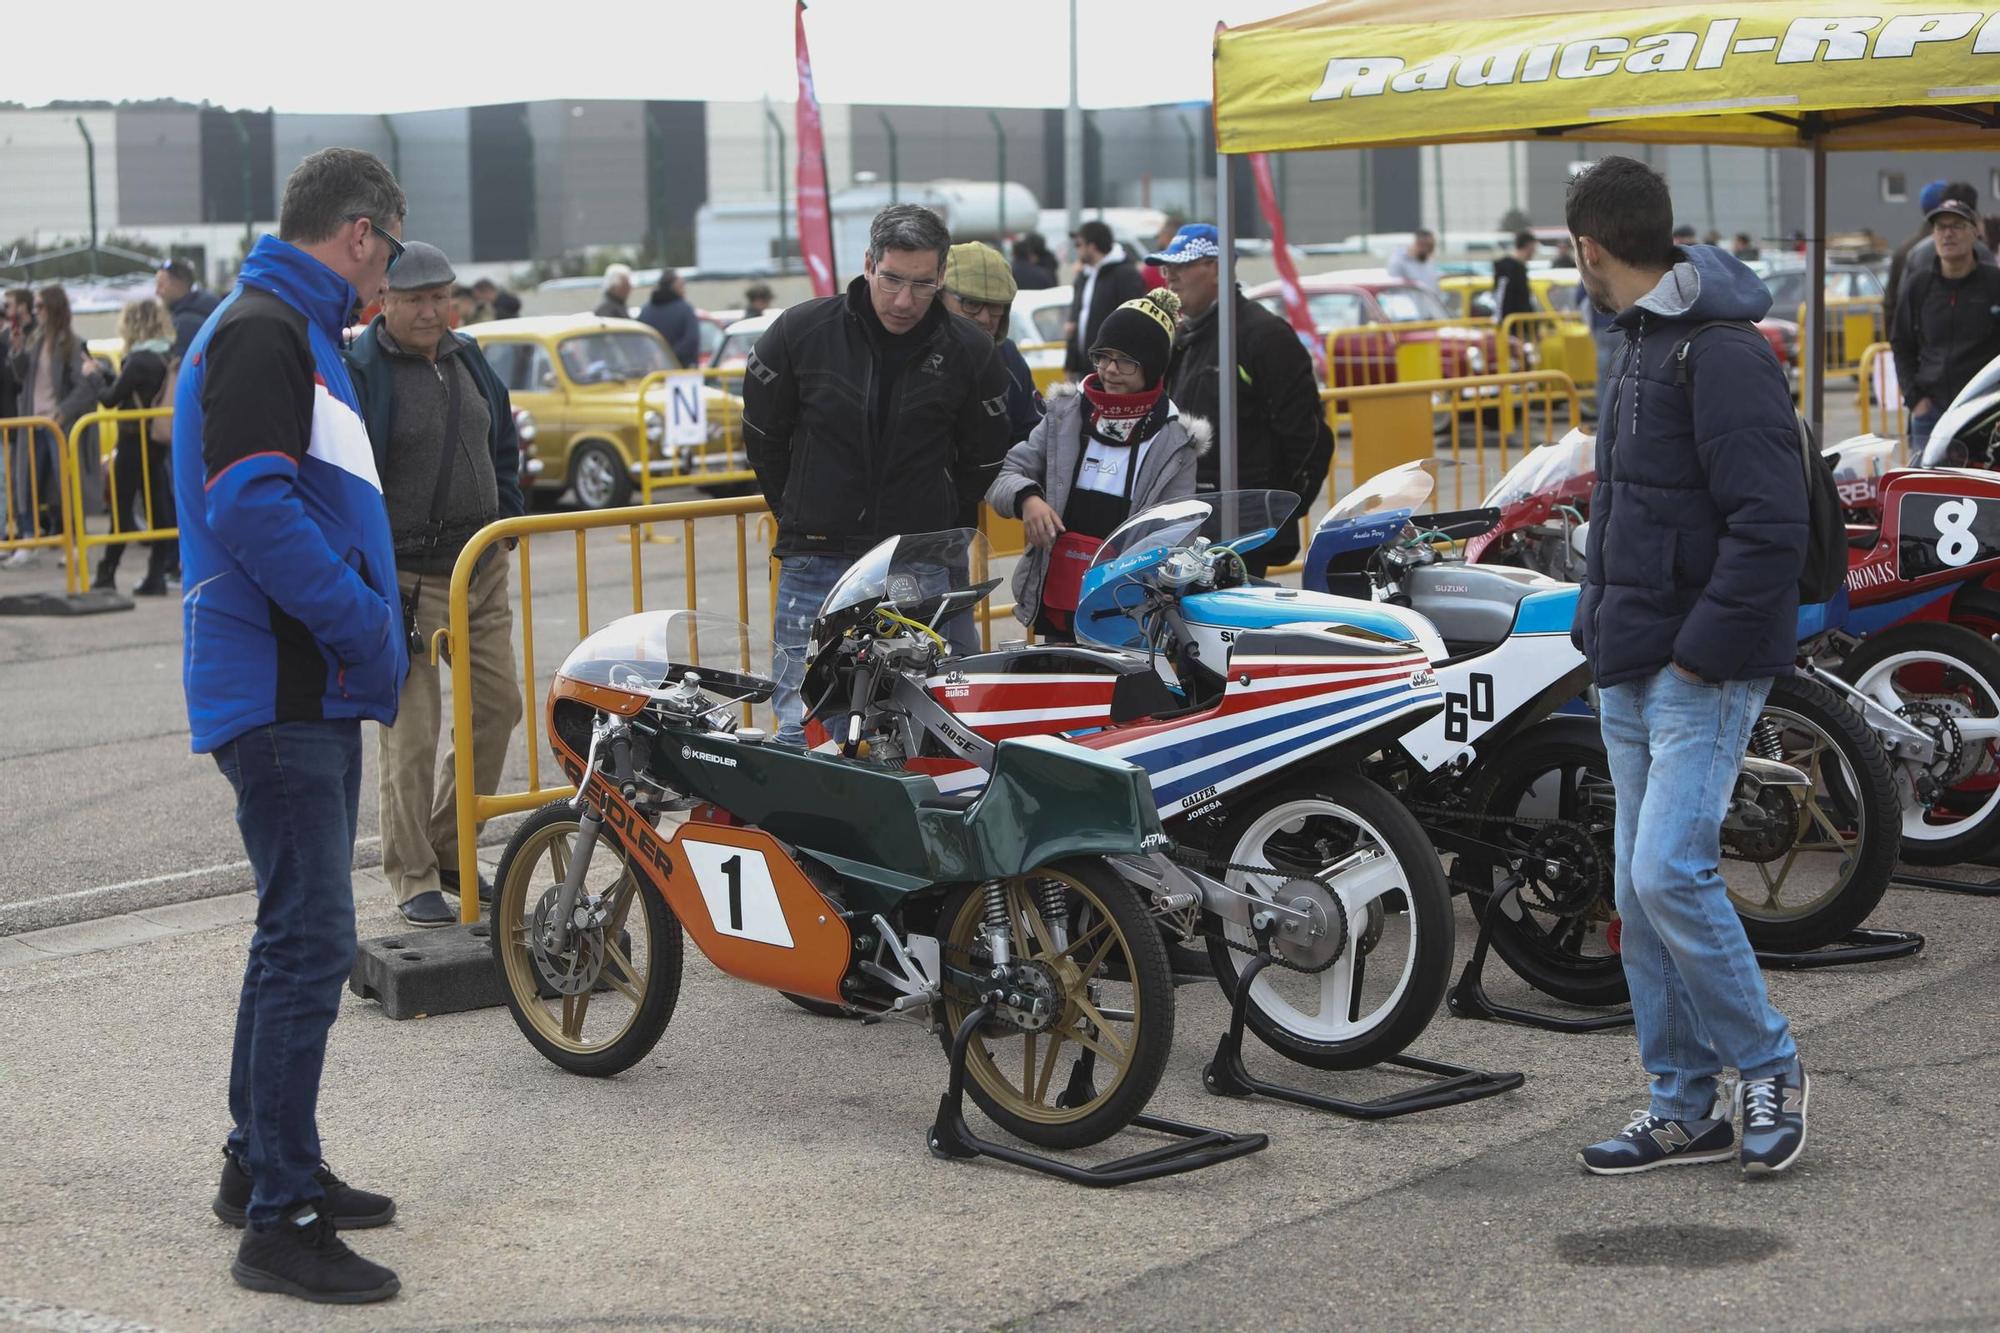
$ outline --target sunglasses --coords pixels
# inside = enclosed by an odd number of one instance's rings
[[[405,252],[406,247],[401,241],[389,233],[365,214],[347,214],[347,220],[363,220],[368,222],[372,233],[378,236],[388,244],[390,251],[387,269],[392,271]]]

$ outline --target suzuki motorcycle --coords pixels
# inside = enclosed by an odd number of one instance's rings
[[[945,796],[928,776],[875,761],[803,751],[742,725],[744,706],[770,696],[769,646],[733,620],[689,610],[627,616],[587,637],[561,666],[547,700],[550,744],[578,794],[540,809],[516,831],[499,865],[489,934],[512,1014],[524,1035],[549,1061],[578,1074],[607,1076],[631,1067],[657,1043],[677,1006],[686,936],[725,974],[813,1001],[929,1025],[945,1042],[984,1005],[991,1010],[965,1055],[971,1094],[988,1117],[1022,1140],[1056,1149],[1096,1144],[1138,1116],[1156,1087],[1170,1049],[1176,1002],[1167,954],[1151,917],[1195,902],[1170,886],[1136,887],[1120,860],[1148,867],[1167,843],[1144,772],[1116,757],[1040,736],[995,745],[990,779],[978,796]],[[1095,1071],[1096,1084],[1064,1076],[1066,1056]],[[1272,906],[1289,924],[1306,913]]]
[[[1194,585],[1245,583],[1241,552],[1270,537],[1297,502],[1286,494],[1281,513],[1260,493],[1235,505],[1222,496],[1159,507],[1117,529],[1097,552],[1075,619],[1092,634],[1141,622],[1174,626],[1166,652],[1126,652],[1109,645],[1021,644],[954,658],[936,627],[989,595],[999,579],[964,586],[987,557],[980,535],[965,529],[889,539],[858,561],[829,593],[816,626],[804,693],[813,717],[843,752],[923,773],[967,802],[998,777],[998,757],[1024,737],[1060,734],[1089,752],[1132,762],[1150,775],[1157,816],[1175,843],[1170,857],[1117,863],[1157,897],[1193,890],[1161,923],[1181,940],[1205,942],[1218,980],[1229,993],[1268,928],[1274,962],[1253,978],[1246,1024],[1282,1055],[1321,1069],[1359,1068],[1401,1052],[1434,1015],[1449,979],[1453,943],[1448,892],[1437,859],[1408,811],[1358,772],[1364,756],[1444,706],[1425,649],[1407,636],[1417,619],[1395,609],[1343,604],[1290,591],[1257,623],[1209,634],[1212,611]]]
[[[1894,761],[1905,860],[1939,866],[1979,858],[2000,846],[2000,651],[1992,641],[2000,623],[2000,475],[1961,468],[1892,469],[1894,440],[1860,436],[1832,458],[1844,509],[1869,525],[1849,524],[1849,569],[1844,590],[1816,625],[1801,624],[1801,675],[1846,697],[1875,731]],[[1529,453],[1488,497],[1501,514],[1491,534],[1468,545],[1468,558],[1572,573],[1582,560],[1581,530],[1595,478],[1592,438],[1575,433]]]
[[[1532,569],[1467,563],[1451,553],[1451,538],[1485,533],[1496,510],[1419,516],[1447,462],[1424,459],[1389,470],[1342,499],[1319,524],[1306,557],[1306,583],[1403,604],[1435,623],[1450,655],[1437,668],[1448,701],[1441,727],[1406,736],[1380,775],[1401,786],[1441,849],[1456,852],[1455,880],[1500,913],[1492,934],[1495,950],[1532,985],[1571,1002],[1601,1004],[1623,1000],[1611,882],[1613,794],[1600,736],[1587,706],[1588,666],[1568,638],[1580,589]],[[1777,682],[1755,729],[1724,824],[1723,877],[1753,943],[1768,949],[1807,950],[1841,939],[1879,903],[1896,860],[1898,814],[1886,760],[1873,733],[1826,685],[1797,677]],[[1802,619],[1802,633],[1822,631],[1816,607]]]

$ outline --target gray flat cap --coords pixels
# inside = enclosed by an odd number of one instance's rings
[[[456,282],[456,274],[444,252],[434,245],[420,241],[405,242],[405,251],[388,275],[388,286],[395,291],[419,290]]]

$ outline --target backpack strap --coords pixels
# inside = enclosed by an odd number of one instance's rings
[[[1684,335],[1674,344],[1671,354],[1675,369],[1675,384],[1684,390],[1691,386],[1691,372],[1688,365],[1688,353],[1695,338],[1708,329],[1719,327],[1735,327],[1756,333],[1755,325],[1746,320],[1714,320],[1701,323]]]

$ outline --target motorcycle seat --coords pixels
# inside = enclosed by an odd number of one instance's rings
[[[1431,621],[1454,657],[1497,646],[1509,637],[1521,602],[1531,595],[1560,585],[1535,571],[1505,566],[1468,565],[1458,561],[1414,568],[1405,575],[1405,591],[1410,607]]]

